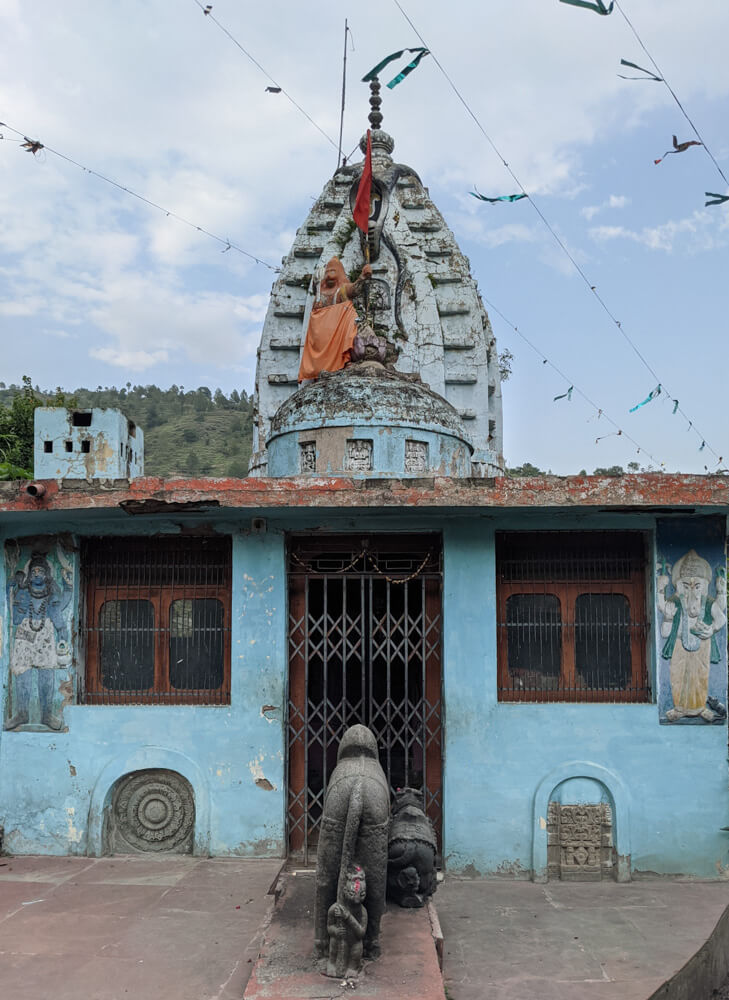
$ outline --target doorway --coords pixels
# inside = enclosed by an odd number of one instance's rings
[[[338,747],[345,729],[358,722],[371,728],[378,742],[380,761],[393,791],[407,785],[422,791],[424,810],[434,824],[440,850],[442,818],[442,711],[441,688],[442,638],[442,547],[440,534],[359,536],[290,537],[288,552],[289,619],[288,780],[287,829],[289,854],[308,863],[316,850],[328,778],[335,767]]]

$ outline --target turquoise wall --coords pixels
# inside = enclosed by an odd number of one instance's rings
[[[569,778],[590,778],[601,783],[614,807],[615,839],[623,878],[629,862],[633,870],[715,877],[729,874],[729,840],[720,828],[729,824],[729,797],[726,756],[726,726],[670,727],[660,725],[656,704],[551,704],[503,703],[497,702],[494,524],[460,522],[444,529],[445,587],[444,685],[446,709],[444,841],[447,868],[460,871],[543,877],[546,869],[546,810],[554,789]],[[619,523],[624,528],[649,527],[647,519]],[[579,527],[616,527],[587,519]],[[526,526],[513,519],[497,527],[515,528]],[[565,523],[544,519],[544,527],[566,527]]]
[[[729,824],[726,726],[660,726],[656,704],[498,704],[496,689],[496,632],[494,534],[497,528],[613,528],[646,530],[653,546],[656,522],[651,515],[597,516],[535,512],[505,516],[477,512],[445,516],[417,510],[328,512],[289,509],[176,517],[172,520],[89,513],[16,516],[3,522],[4,538],[41,532],[112,534],[179,531],[181,523],[210,523],[233,536],[232,696],[230,706],[67,706],[63,713],[68,732],[0,732],[0,821],[5,831],[5,850],[16,853],[91,854],[100,852],[103,812],[114,782],[125,773],[145,767],[164,767],[181,772],[192,784],[196,800],[195,852],[220,855],[273,856],[284,854],[287,657],[286,644],[285,531],[422,531],[442,530],[444,545],[444,860],[449,871],[543,877],[546,867],[546,810],[550,798],[610,801],[622,878],[629,869],[713,877],[729,872],[729,841],[720,828]],[[0,664],[3,703],[7,695],[9,635],[5,578],[0,589]],[[252,530],[253,516],[266,518],[265,530]],[[656,645],[653,636],[647,639],[654,662]]]

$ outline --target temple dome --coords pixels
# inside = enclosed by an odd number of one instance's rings
[[[280,406],[273,418],[267,443],[268,471],[270,476],[336,475],[396,478],[435,476],[469,476],[473,449],[460,416],[451,404],[417,379],[386,370],[380,364],[363,362],[304,385]]]

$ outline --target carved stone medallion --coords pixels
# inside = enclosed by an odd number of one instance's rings
[[[113,852],[158,852],[191,853],[195,815],[194,798],[191,786],[181,775],[169,770],[145,770],[130,774],[119,780],[113,796],[111,815],[112,836],[109,841]]]
[[[609,805],[605,803],[594,805],[563,805],[551,801],[548,810],[547,834],[548,838],[548,877],[564,880],[593,881],[615,878],[613,837],[612,832],[612,813]]]

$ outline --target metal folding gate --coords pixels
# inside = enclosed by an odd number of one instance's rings
[[[289,599],[288,802],[287,816],[289,852],[308,860],[317,843],[325,792],[344,729],[358,722],[368,725],[377,738],[381,762],[393,790],[407,786],[422,789],[424,808],[434,824],[440,845],[442,809],[441,707],[441,543],[439,535],[291,538],[288,553]]]

